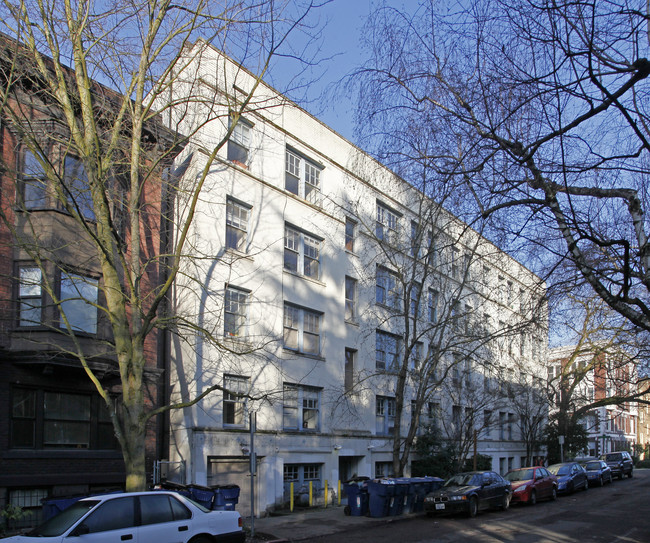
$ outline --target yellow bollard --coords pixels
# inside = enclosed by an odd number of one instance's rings
[[[325,480],[325,489],[324,493],[325,503],[325,507],[328,507],[328,480]]]
[[[294,508],[294,484],[292,481],[290,484],[290,512],[293,512]]]
[[[309,507],[312,507],[313,503],[313,481],[310,481],[309,484]]]
[[[337,487],[338,505],[339,507],[341,504],[341,482],[342,481],[338,480]]]

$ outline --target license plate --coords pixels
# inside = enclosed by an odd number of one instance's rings
[[[435,504],[435,509],[438,510],[444,510],[445,508],[445,504],[440,503],[436,503],[438,504]]]

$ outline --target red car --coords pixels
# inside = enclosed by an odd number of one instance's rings
[[[552,474],[544,467],[535,466],[531,467],[521,468],[509,471],[504,477],[511,482],[512,488],[512,503],[522,502],[533,505],[540,499],[548,499],[555,500],[557,496],[557,489],[558,485],[556,476]]]

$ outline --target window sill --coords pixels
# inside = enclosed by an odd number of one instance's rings
[[[285,268],[283,268],[283,272],[286,274],[317,284],[317,285],[325,287],[326,285],[324,282],[319,279],[317,279],[301,274],[292,271]]]
[[[326,358],[319,354],[304,353],[300,351],[285,347],[282,348],[285,353],[290,353],[302,357],[316,360],[320,361],[325,362]]]
[[[398,313],[402,310],[398,307],[389,306],[379,302],[375,302],[376,307],[377,306],[393,313]]]
[[[252,262],[254,261],[254,257],[245,252],[240,251],[236,249],[230,248],[226,248],[224,253],[233,259],[233,260],[238,259],[243,259],[248,260]]]
[[[359,327],[360,325],[359,321],[357,320],[347,320],[346,318],[345,323],[348,325]]]

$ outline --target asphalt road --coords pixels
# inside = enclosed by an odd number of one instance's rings
[[[317,542],[355,543],[369,541],[376,543],[454,542],[473,543],[501,542],[516,543],[650,543],[650,470],[635,470],[633,479],[614,480],[611,485],[577,492],[573,495],[561,496],[554,502],[541,502],[534,506],[514,505],[507,511],[483,511],[474,519],[463,517],[416,517],[397,522],[351,531],[345,535],[339,534],[311,539]]]

